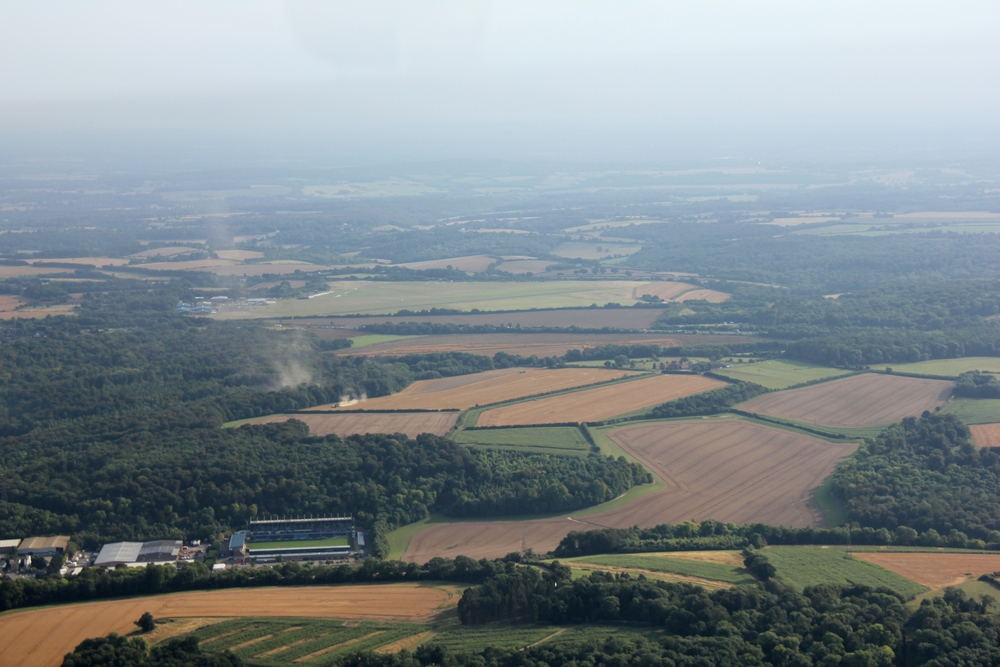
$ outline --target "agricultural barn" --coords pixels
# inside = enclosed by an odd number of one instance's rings
[[[156,563],[160,564],[177,562],[182,544],[180,540],[161,540],[143,543],[135,542],[122,542],[107,544],[102,547],[95,561],[95,566],[134,565],[144,565],[150,563]]]
[[[9,555],[12,551],[18,547],[21,541],[20,539],[6,539],[4,540],[0,540],[0,555]]]
[[[27,538],[21,542],[18,552],[20,556],[25,556],[30,555],[44,557],[50,557],[58,554],[64,554],[70,540],[69,536],[52,536],[48,537],[31,537]]]
[[[353,516],[341,517],[325,517],[294,519],[273,519],[250,521],[245,534],[245,549],[250,557],[259,561],[272,561],[280,557],[284,559],[316,560],[346,557],[351,552],[355,534]]]

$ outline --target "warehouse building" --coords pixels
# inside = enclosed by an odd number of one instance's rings
[[[149,564],[168,564],[177,562],[182,546],[182,542],[178,540],[161,540],[143,543],[139,542],[122,542],[107,544],[102,547],[93,565],[110,567],[119,565],[142,566]]]
[[[23,540],[18,548],[18,552],[20,556],[28,556],[51,557],[57,554],[65,554],[70,538],[69,536],[52,536],[48,537],[30,537]]]
[[[5,539],[0,541],[0,556],[7,556],[20,546],[21,541],[20,539]]]

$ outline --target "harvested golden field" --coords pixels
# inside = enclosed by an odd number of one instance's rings
[[[679,559],[728,565],[735,567],[743,567],[744,560],[739,551],[681,551],[679,552],[663,552],[646,554],[646,555]]]
[[[933,410],[947,400],[954,385],[951,381],[921,379],[882,374],[863,374],[802,388],[762,395],[738,406],[742,410],[783,418],[799,422],[838,427],[866,427],[896,422],[907,416],[918,416],[925,410]]]
[[[0,265],[0,279],[17,277],[41,275],[66,273],[70,273],[74,269],[26,265],[6,266]]]
[[[568,350],[591,348],[604,344],[652,344],[668,347],[682,344],[672,336],[649,334],[562,334],[548,333],[538,334],[518,333],[502,334],[455,334],[426,336],[388,341],[365,346],[357,349],[345,349],[339,354],[350,355],[397,355],[439,353],[456,351],[493,357],[498,352],[528,357],[534,355],[541,357],[565,355]]]
[[[440,409],[465,409],[537,394],[613,380],[631,374],[627,371],[599,368],[530,369],[509,368],[468,375],[415,382],[399,393],[384,397],[370,399],[347,407],[347,409],[383,410]],[[310,410],[334,410],[336,405],[316,406]]]
[[[249,259],[253,259],[262,258],[265,253],[258,251],[242,250],[235,249],[231,250],[225,250],[215,251],[219,258],[240,261],[245,261]]]
[[[858,552],[854,552],[853,556],[884,568],[934,590],[960,584],[985,574],[1000,571],[1000,554],[946,553]]]
[[[49,607],[0,615],[0,663],[6,667],[49,667],[60,664],[63,656],[86,638],[105,636],[111,632],[125,634],[135,629],[133,622],[147,610],[156,618],[212,617],[292,617],[415,621],[429,619],[441,610],[456,605],[460,594],[456,587],[412,584],[388,584],[241,589],[206,591]]]
[[[596,421],[644,408],[723,386],[723,382],[697,375],[657,375],[652,377],[566,394],[496,408],[483,412],[476,423],[477,427]]]
[[[436,556],[451,557],[462,554],[475,558],[498,557],[520,549],[522,535],[527,546],[540,553],[553,549],[567,533],[606,527],[620,528],[712,519],[724,522],[745,523],[757,522],[798,527],[825,525],[823,518],[812,496],[814,490],[857,445],[852,443],[833,443],[738,419],[647,423],[606,431],[611,438],[657,474],[667,485],[634,501],[603,512],[570,518],[517,521],[435,523],[412,538],[403,559],[422,563]]]
[[[495,263],[497,259],[488,255],[474,255],[472,256],[467,256],[425,261],[411,262],[397,265],[399,266],[415,270],[444,269],[451,267],[456,270],[470,272],[482,272],[486,270],[490,264]]]
[[[15,308],[23,303],[20,297],[12,295],[0,295],[0,312],[4,312],[13,311]]]
[[[679,282],[661,281],[643,284],[633,289],[634,298],[638,299],[643,295],[657,296],[666,301],[674,300],[678,296],[695,288],[691,284]]]
[[[76,308],[71,304],[61,304],[52,306],[42,306],[18,310],[0,311],[0,320],[5,319],[28,319],[43,318],[47,316],[64,315],[72,314]]]
[[[1000,424],[983,424],[969,427],[972,433],[975,444],[980,447],[1000,447]]]
[[[276,414],[250,420],[243,423],[260,424],[286,421],[296,419],[307,424],[311,434],[320,436],[334,434],[342,437],[355,434],[376,433],[403,433],[412,438],[423,432],[443,436],[454,426],[459,416],[458,412],[366,413],[317,414]]]

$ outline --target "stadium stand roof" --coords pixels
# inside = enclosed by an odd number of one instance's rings
[[[232,551],[236,551],[243,548],[246,542],[246,530],[242,531],[238,531],[232,535],[229,544],[229,549]]]
[[[134,542],[120,542],[103,545],[95,561],[94,565],[99,566],[114,565],[135,562],[138,558],[144,543]]]

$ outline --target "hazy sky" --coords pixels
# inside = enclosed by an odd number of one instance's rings
[[[337,146],[348,152],[419,157],[649,157],[673,150],[739,151],[848,145],[928,146],[950,141],[972,145],[997,140],[1000,112],[1000,2],[778,1],[443,1],[366,0],[360,1],[75,1],[0,1],[0,126],[7,141],[54,133],[157,135],[169,131]]]

